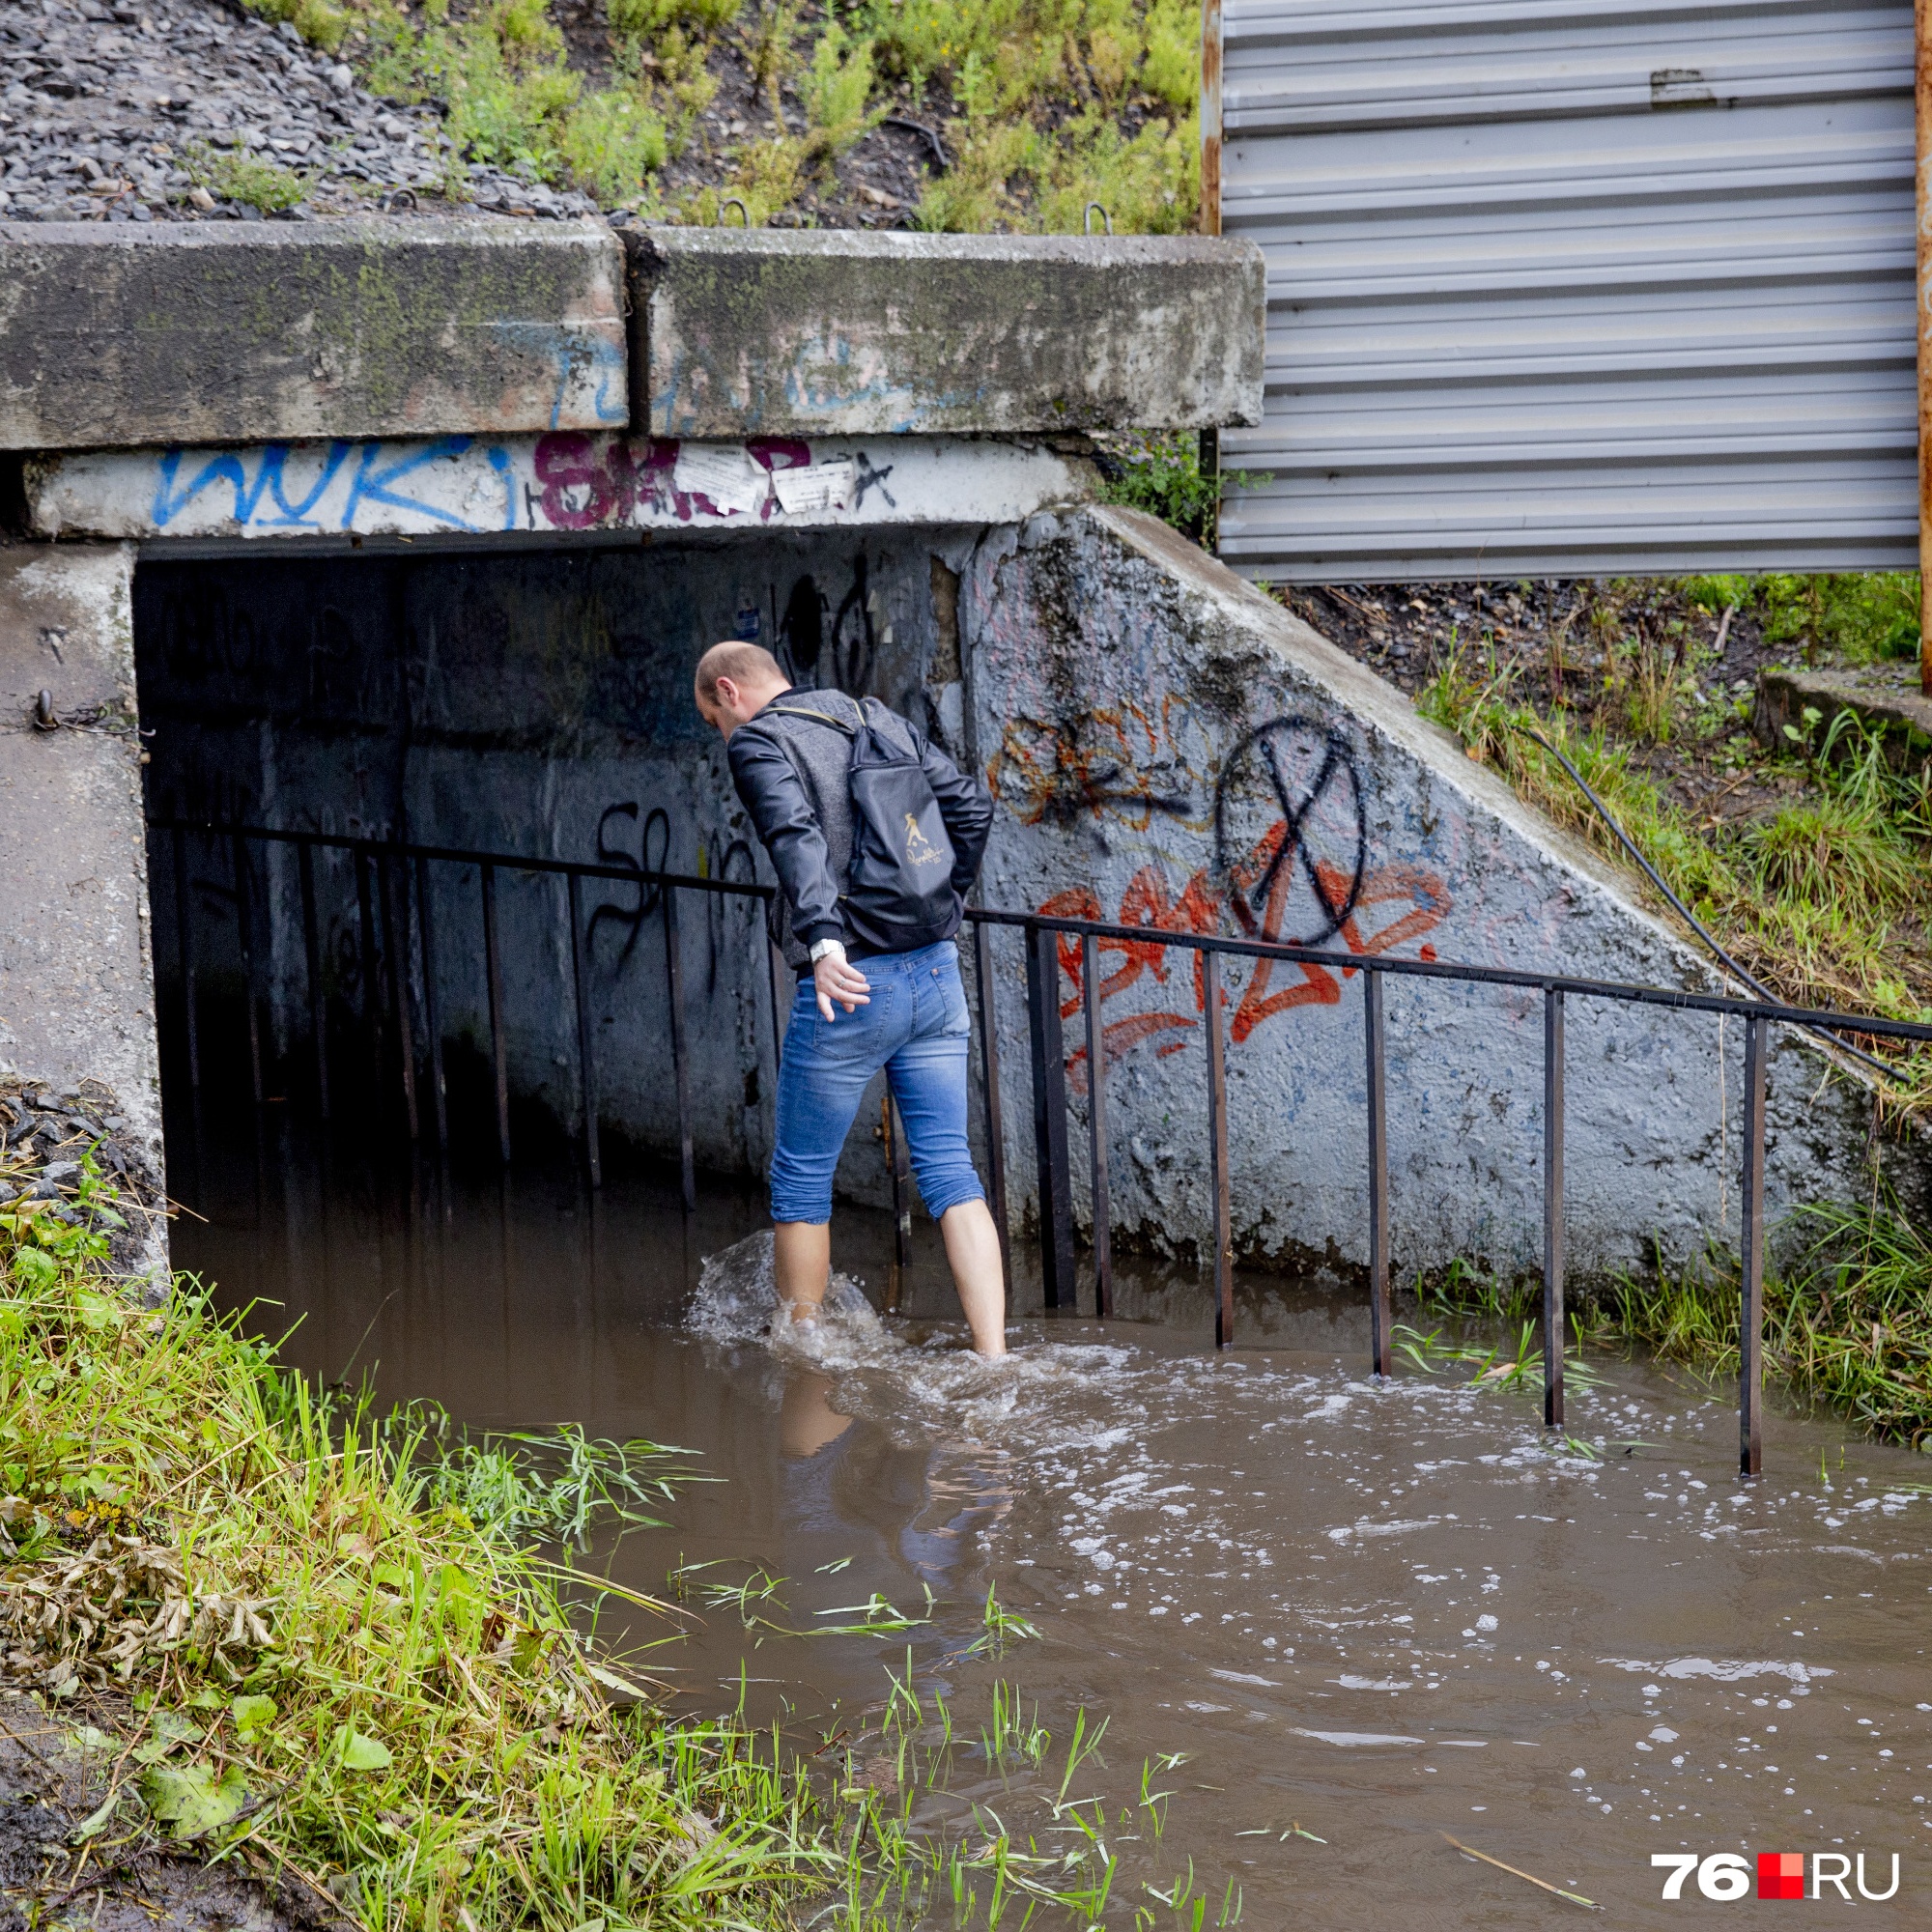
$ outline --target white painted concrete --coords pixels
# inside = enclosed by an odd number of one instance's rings
[[[1094,493],[1095,473],[1084,459],[1061,455],[1043,443],[940,437],[771,439],[741,443],[702,443],[576,431],[536,436],[95,452],[45,459],[29,467],[28,490],[34,527],[44,535],[147,539],[548,533],[627,529],[763,531],[1021,520],[1048,504],[1081,500]]]

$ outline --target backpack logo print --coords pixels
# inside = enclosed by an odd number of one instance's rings
[[[921,831],[914,812],[908,811],[903,815],[906,831],[906,857],[908,864],[915,867],[943,862],[943,857]]]

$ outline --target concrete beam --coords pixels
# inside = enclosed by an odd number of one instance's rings
[[[621,249],[602,223],[368,219],[314,224],[51,225],[0,222],[0,447],[29,449],[592,429],[627,422]]]
[[[330,536],[553,535],[622,530],[770,532],[895,525],[1000,524],[1093,497],[1099,481],[1092,463],[1037,444],[953,438],[774,440],[704,444],[607,434],[556,432],[534,437],[91,452],[28,461],[25,479],[32,527],[47,537],[278,539]]]
[[[650,227],[627,231],[632,279],[632,359],[642,388],[632,407],[656,435],[714,438],[807,434],[1010,433],[1134,427],[1184,429],[1261,421],[1264,320],[1264,265],[1255,244],[1208,239],[925,235]]]
[[[160,1112],[131,625],[132,546],[0,547],[0,1068],[63,1089],[93,1078],[112,1088],[128,1125],[123,1132],[161,1173]],[[39,694],[44,690],[55,724],[35,718]]]

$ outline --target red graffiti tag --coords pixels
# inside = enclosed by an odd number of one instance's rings
[[[1339,926],[1340,937],[1350,953],[1365,958],[1381,955],[1421,937],[1440,924],[1453,904],[1439,876],[1414,865],[1396,864],[1367,870],[1353,909]],[[1137,870],[1122,895],[1115,924],[1206,935],[1218,931],[1225,897],[1204,867],[1176,898],[1157,865]],[[1265,1021],[1301,1006],[1339,1004],[1342,992],[1335,973],[1320,964],[1295,962],[1299,982],[1270,990],[1279,961],[1255,960],[1230,1023],[1231,1041],[1242,1043]],[[1101,1037],[1106,1064],[1112,1066],[1142,1041],[1165,1033],[1180,1033],[1156,1047],[1158,1057],[1182,1050],[1206,1009],[1204,955],[1194,953],[1193,1012],[1176,1009],[1145,1011],[1102,1023]],[[1102,1004],[1118,997],[1147,975],[1163,987],[1168,980],[1168,947],[1161,940],[1110,937],[1096,941],[1096,953],[1114,953],[1122,963],[1102,978],[1096,990]],[[1278,820],[1231,873],[1239,903],[1268,874],[1288,827]],[[1279,943],[1292,881],[1290,868],[1276,866],[1255,937]],[[1083,887],[1053,895],[1037,910],[1050,917],[1106,920],[1106,913],[1094,890]],[[1084,996],[1082,947],[1076,935],[1060,936],[1058,962],[1074,990],[1062,1004],[1063,1019],[1081,1011]],[[1350,882],[1330,866],[1320,863],[1321,889],[1333,904],[1341,903]],[[1068,1079],[1076,1092],[1085,1092],[1087,1073],[1084,1044],[1067,1056]],[[1377,905],[1406,908],[1386,924],[1365,932],[1364,914]]]
[[[639,505],[668,509],[681,521],[689,522],[696,513],[722,514],[703,493],[684,493],[675,489],[674,472],[679,444],[675,440],[650,439],[635,441],[625,437],[557,432],[539,437],[533,458],[534,479],[542,486],[539,503],[543,518],[554,528],[578,530],[630,523]],[[810,443],[798,439],[769,438],[749,440],[744,446],[753,461],[768,471],[809,466],[810,459]],[[773,514],[774,499],[767,497],[759,512],[762,518]]]

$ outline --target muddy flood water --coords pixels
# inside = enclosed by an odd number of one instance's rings
[[[1545,1435],[1535,1393],[1475,1388],[1463,1365],[1368,1379],[1366,1316],[1354,1297],[1260,1278],[1242,1281],[1236,1350],[1215,1355],[1208,1294],[1186,1270],[1126,1267],[1116,1321],[1018,1316],[1011,1360],[989,1366],[968,1354],[929,1226],[897,1316],[880,1315],[891,1234],[886,1218],[841,1208],[835,1255],[856,1287],[815,1334],[774,1338],[760,1197],[712,1184],[690,1224],[661,1176],[613,1172],[594,1203],[566,1155],[470,1182],[369,1166],[347,1138],[328,1151],[272,1123],[261,1145],[211,1155],[175,1255],[287,1345],[290,1359],[330,1381],[372,1378],[383,1398],[433,1398],[472,1428],[551,1427],[683,1445],[709,1481],[680,1490],[669,1526],[609,1538],[582,1560],[634,1589],[680,1599],[683,1622],[600,1620],[691,1711],[777,1719],[807,1751],[843,1731],[855,1776],[891,1784],[893,1763],[864,1755],[895,1672],[947,1700],[956,1733],[977,1740],[1015,1686],[1023,1720],[1052,1734],[1038,1769],[1011,1757],[999,1776],[971,1754],[914,1815],[962,1830],[976,1801],[1049,1851],[1075,1713],[1107,1728],[1066,1796],[1105,1796],[1117,1877],[1104,1923],[1392,1928],[1545,1925],[1585,1910],[1449,1844],[1448,1838],[1598,1904],[1614,1925],[1662,1925],[1719,1909],[1693,1879],[1671,1904],[1653,1854],[1843,1853],[1849,1909],[1861,1923],[1926,1924],[1932,1892],[1931,1464],[1772,1406],[1760,1482],[1737,1480],[1734,1397],[1647,1360],[1592,1354],[1602,1384],[1572,1392],[1569,1443]],[[1038,1633],[972,1656],[988,1595]]]

